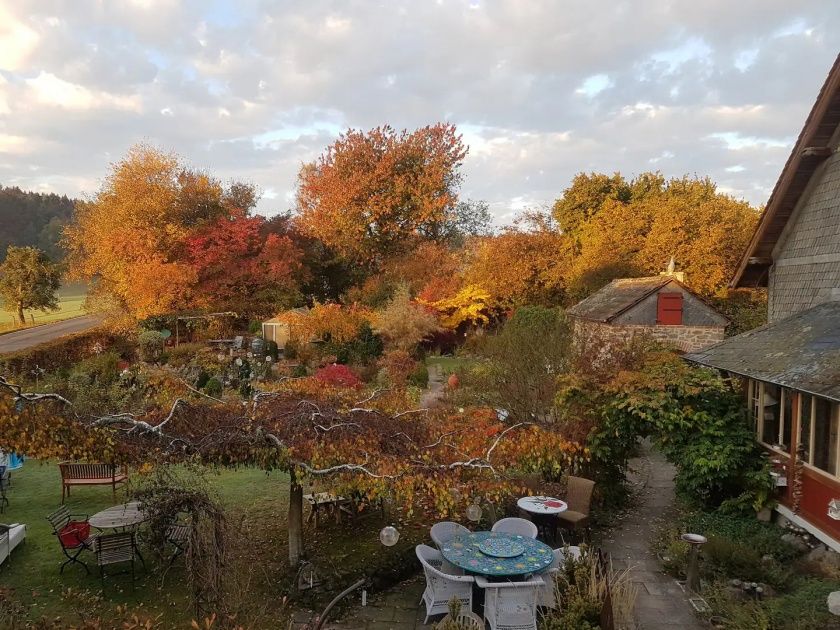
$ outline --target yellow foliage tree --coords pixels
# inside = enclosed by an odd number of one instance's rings
[[[471,325],[489,324],[492,313],[498,307],[493,303],[489,292],[476,285],[466,285],[455,296],[426,304],[438,312],[441,324],[445,327],[454,330],[464,324]]]
[[[398,287],[394,295],[384,308],[376,313],[374,322],[376,333],[381,335],[391,347],[408,352],[413,351],[422,340],[440,329],[435,316],[425,308],[411,301],[408,286],[403,284]]]

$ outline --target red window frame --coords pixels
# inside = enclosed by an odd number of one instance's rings
[[[673,293],[663,292],[657,294],[657,324],[662,325],[683,325],[683,297],[682,293]]]

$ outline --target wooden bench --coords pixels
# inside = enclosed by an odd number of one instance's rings
[[[119,468],[115,465],[99,463],[86,464],[88,463],[63,462],[59,463],[62,481],[62,505],[65,500],[65,496],[70,496],[70,486],[111,485],[114,497],[116,493],[116,486],[126,481],[127,477],[127,472],[125,468]]]

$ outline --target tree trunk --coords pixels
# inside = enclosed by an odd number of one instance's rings
[[[303,489],[297,482],[294,471],[290,471],[290,485],[288,519],[288,534],[289,556],[290,567],[295,568],[299,564],[303,550]]]
[[[23,306],[20,302],[17,307],[17,314],[19,322],[21,326],[25,326],[26,324],[25,314],[24,311]]]

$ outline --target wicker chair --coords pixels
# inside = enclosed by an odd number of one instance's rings
[[[135,573],[136,546],[133,532],[120,532],[122,533],[102,534],[97,537],[94,544],[94,548],[97,564],[99,568],[103,592],[105,585],[105,567],[121,563],[130,563],[130,573],[132,577],[132,588],[134,587]]]
[[[442,556],[439,551],[429,546],[420,544],[416,548],[416,554],[422,566],[426,581],[426,586],[421,601],[426,605],[426,616],[424,624],[428,623],[429,616],[448,612],[450,599],[456,598],[460,601],[463,609],[468,611],[472,610],[472,587],[475,579],[470,576],[450,574],[435,568],[434,563],[442,561]]]
[[[543,579],[545,583],[539,590],[537,596],[537,606],[554,609],[557,605],[556,594],[556,576],[560,571],[566,561],[567,556],[570,556],[577,560],[581,557],[581,551],[579,546],[570,546],[568,547],[554,549],[552,563],[543,571],[539,574]]]
[[[442,545],[457,536],[470,534],[470,530],[458,523],[446,521],[436,523],[431,527],[430,534],[432,540],[439,550]]]
[[[60,573],[63,573],[64,568],[71,563],[79,564],[85,568],[86,572],[90,572],[85,562],[78,558],[85,550],[92,551],[96,536],[90,534],[90,527],[87,514],[71,514],[66,505],[62,505],[59,509],[46,517],[53,529],[53,533],[57,538],[64,554],[67,559],[60,567]]]
[[[574,533],[585,532],[587,540],[589,536],[590,506],[595,482],[581,477],[570,476],[568,482],[567,499],[568,509],[557,515],[560,526]]]
[[[524,582],[491,582],[481,576],[476,576],[476,584],[485,591],[484,618],[489,623],[491,630],[536,630],[537,606],[537,596],[539,591],[545,584],[541,577],[535,576]]]
[[[538,534],[538,528],[534,523],[528,520],[516,517],[502,518],[494,524],[492,528],[492,532],[520,535],[536,539]]]

